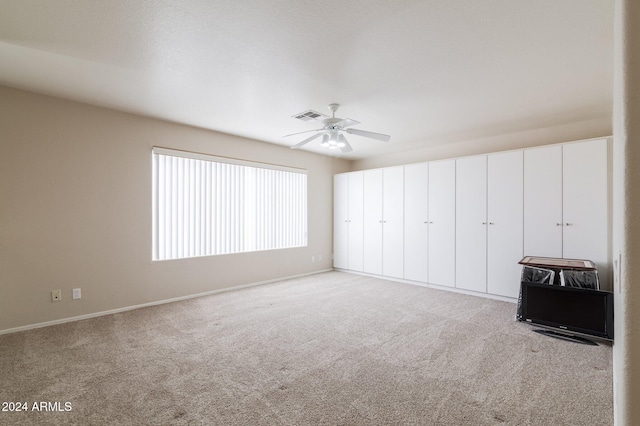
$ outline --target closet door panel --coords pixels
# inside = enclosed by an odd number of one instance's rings
[[[423,163],[405,166],[404,175],[404,279],[427,283],[428,279],[428,197],[429,163]]]
[[[563,145],[563,258],[576,258],[592,260],[596,263],[603,288],[608,288],[608,279],[610,272],[608,260],[608,148],[606,139],[583,142]]]
[[[334,176],[334,237],[333,264],[335,268],[348,269],[348,188],[348,174],[339,174]]]
[[[363,225],[364,236],[363,241],[364,245],[363,256],[363,271],[367,273],[382,275],[382,258],[383,254],[382,245],[383,195],[382,191],[383,173],[382,169],[368,170],[363,172],[363,184],[364,192],[363,201],[364,212],[363,216],[364,220]]]
[[[364,256],[363,252],[364,248],[364,230],[363,225],[364,215],[363,196],[364,198],[363,176],[363,172],[355,172],[349,174],[349,195],[348,208],[349,212],[348,247],[348,261],[349,269],[362,272],[363,268]]]
[[[531,256],[553,257],[558,258],[562,257],[562,221],[562,145],[524,150],[524,255]]]
[[[398,278],[403,278],[404,274],[404,167],[395,167],[383,169],[383,239],[382,274],[389,277]]]
[[[515,298],[519,296],[521,267],[518,263],[523,256],[523,151],[518,151],[488,155],[487,180],[487,216],[488,220],[487,245],[487,293]]]
[[[476,156],[456,160],[456,288],[481,292],[486,292],[487,286],[487,156]]]
[[[429,218],[428,245],[428,283],[451,287],[455,287],[455,267],[456,263],[455,248],[456,224],[455,220],[456,210],[456,160],[429,162],[429,178],[428,201]]]

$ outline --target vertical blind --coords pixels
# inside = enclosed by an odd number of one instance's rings
[[[153,148],[153,260],[163,260],[305,246],[307,245],[307,176],[304,170],[158,148]]]

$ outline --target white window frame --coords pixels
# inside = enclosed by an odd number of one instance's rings
[[[152,261],[158,261],[307,246],[307,171],[303,169],[157,147],[152,150],[152,194],[153,226]]]

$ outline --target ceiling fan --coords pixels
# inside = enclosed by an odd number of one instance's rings
[[[310,110],[294,115],[293,117],[308,121],[312,119],[322,122],[323,128],[300,132],[283,136],[287,137],[310,132],[317,132],[317,133],[290,147],[292,149],[297,149],[322,136],[322,145],[331,149],[339,149],[344,153],[353,151],[353,149],[347,140],[344,134],[345,132],[351,134],[388,142],[391,136],[387,135],[363,130],[349,128],[361,123],[355,120],[336,118],[335,113],[340,104],[332,103],[327,106],[332,113],[332,117]]]

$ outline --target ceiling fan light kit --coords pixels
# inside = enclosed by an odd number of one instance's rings
[[[327,106],[332,113],[332,117],[328,117],[311,110],[304,111],[303,113],[296,114],[292,117],[306,121],[313,119],[321,121],[324,126],[320,129],[310,130],[287,135],[283,137],[287,137],[310,132],[319,132],[290,147],[292,149],[298,149],[305,145],[322,136],[322,140],[321,145],[332,150],[340,149],[344,153],[353,151],[353,149],[345,137],[344,132],[355,135],[374,139],[386,142],[390,141],[390,136],[383,134],[350,128],[350,127],[361,123],[357,121],[349,118],[345,119],[335,117],[335,113],[339,107],[339,104],[333,103]]]

